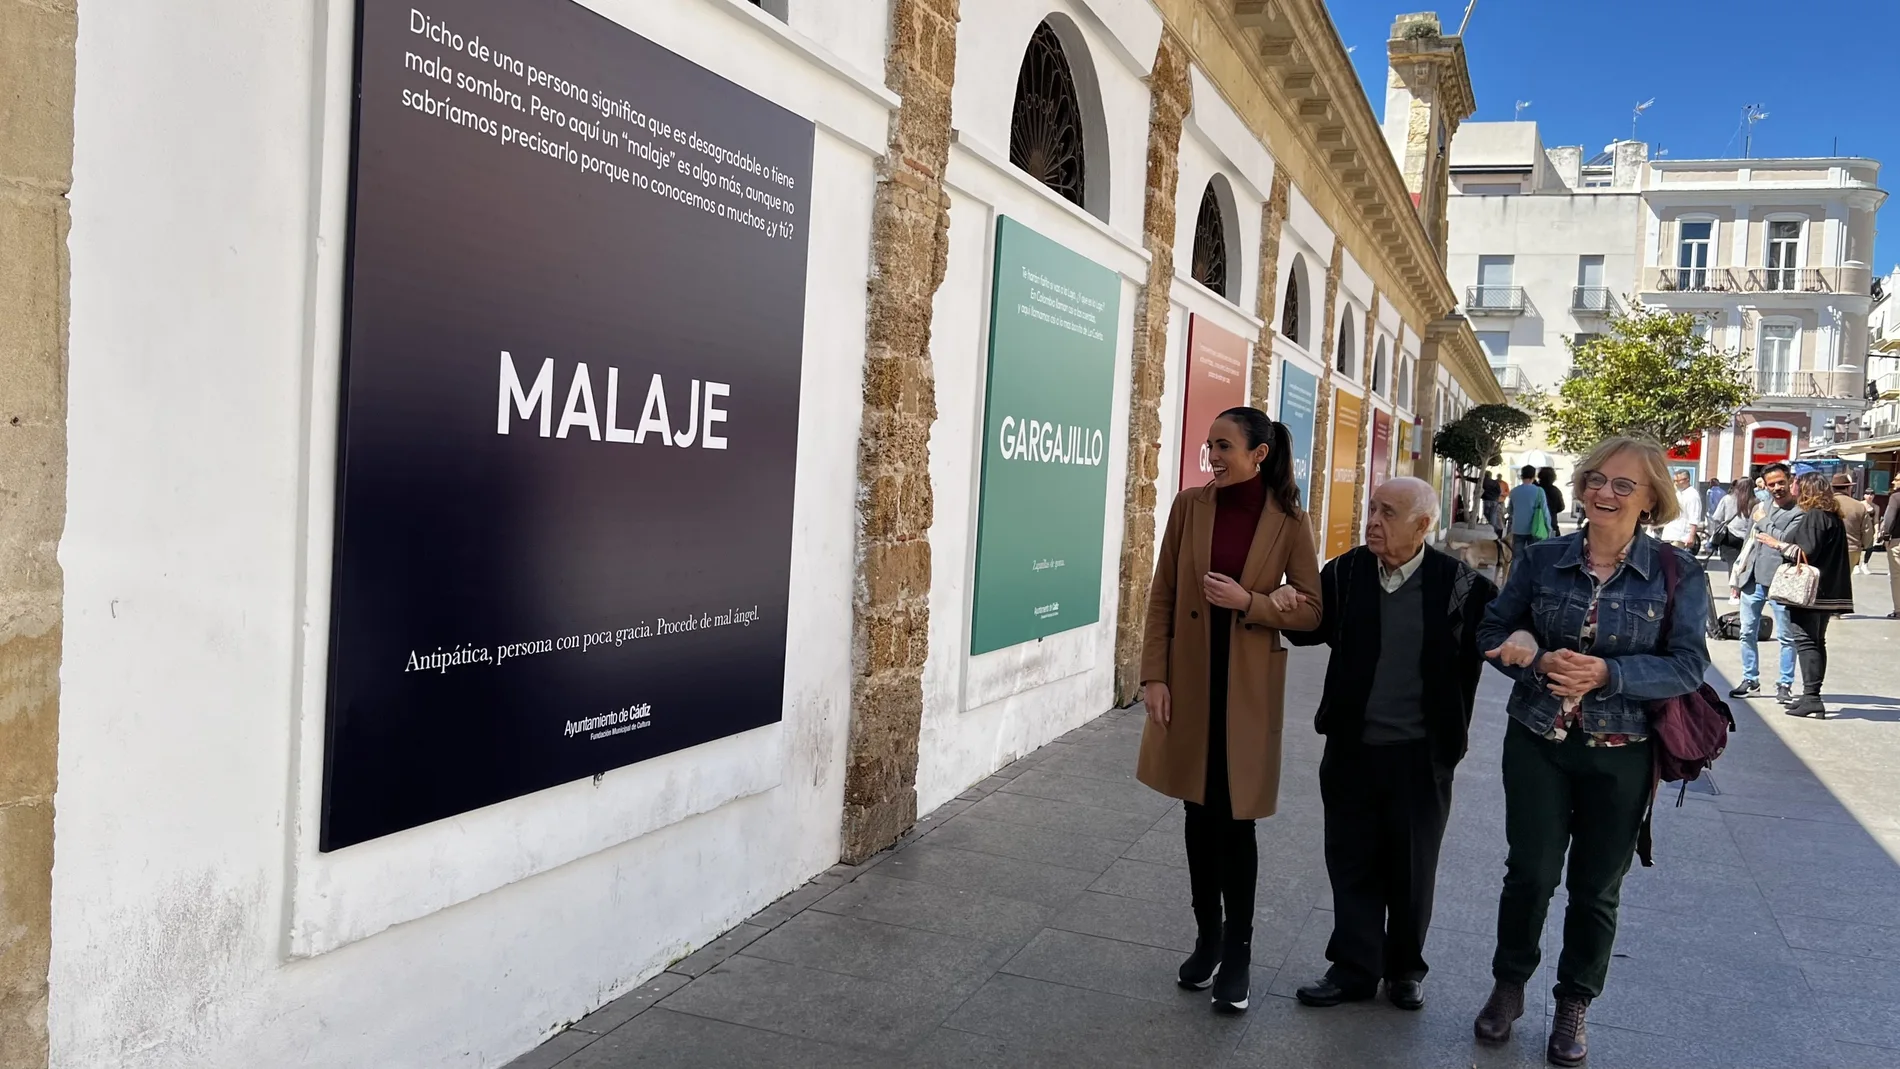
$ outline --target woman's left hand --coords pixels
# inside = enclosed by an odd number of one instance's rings
[[[1544,674],[1551,682],[1549,688],[1552,693],[1560,697],[1581,697],[1606,685],[1609,679],[1607,662],[1601,658],[1570,651],[1557,651],[1546,655],[1543,667]]]
[[[1243,611],[1251,607],[1252,593],[1227,576],[1212,571],[1205,575],[1203,582],[1204,595],[1209,604],[1236,611]]]

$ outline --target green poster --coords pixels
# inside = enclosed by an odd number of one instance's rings
[[[998,222],[976,559],[972,654],[993,651],[1096,622],[1100,614],[1108,446],[1113,396],[1120,283],[1118,275],[1004,216]]]

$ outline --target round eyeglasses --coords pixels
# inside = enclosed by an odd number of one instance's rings
[[[1606,485],[1610,486],[1616,497],[1628,498],[1635,492],[1638,484],[1632,480],[1620,477],[1612,479],[1599,471],[1592,470],[1584,473],[1583,484],[1587,490],[1600,490]]]

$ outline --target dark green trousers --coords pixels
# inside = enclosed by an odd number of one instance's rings
[[[1502,764],[1506,800],[1507,868],[1499,908],[1493,972],[1497,980],[1526,984],[1539,968],[1541,938],[1551,897],[1569,861],[1565,885],[1569,896],[1555,993],[1559,996],[1594,998],[1600,995],[1612,955],[1622,881],[1630,865],[1652,785],[1651,742],[1612,748],[1586,746],[1584,732],[1574,731],[1561,743],[1542,738],[1512,719],[1504,742]]]

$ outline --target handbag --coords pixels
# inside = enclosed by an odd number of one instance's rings
[[[1820,578],[1819,569],[1809,564],[1804,551],[1794,548],[1796,560],[1784,563],[1777,567],[1769,587],[1768,596],[1771,601],[1798,608],[1812,608],[1818,598]]]
[[[1548,513],[1547,498],[1540,493],[1540,497],[1533,511],[1533,517],[1531,523],[1531,534],[1534,539],[1541,540],[1549,538],[1552,534],[1550,518]]]

